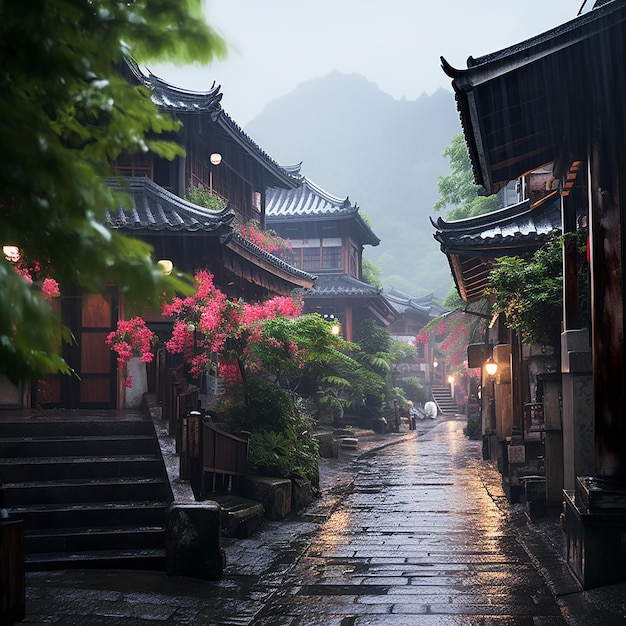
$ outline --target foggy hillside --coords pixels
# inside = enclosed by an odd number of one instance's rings
[[[385,289],[395,287],[416,295],[433,291],[437,297],[444,297],[453,282],[446,258],[439,250],[429,219],[438,196],[437,177],[448,172],[448,162],[441,154],[461,130],[453,94],[442,89],[430,96],[424,95],[415,101],[396,100],[360,75],[334,72],[326,76],[301,84],[293,92],[272,102],[246,126],[246,132],[274,159],[284,166],[303,162],[302,173],[329,193],[339,197],[348,196],[371,221],[373,230],[382,241],[378,247],[365,247],[365,255],[381,268]]]

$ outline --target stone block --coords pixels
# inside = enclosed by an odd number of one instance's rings
[[[566,560],[570,569],[584,589],[591,589],[626,582],[626,573],[623,566],[626,561],[626,509],[611,509],[589,512],[579,507],[573,492],[565,490],[564,494],[565,500],[564,520]]]
[[[275,477],[247,476],[244,481],[243,490],[243,495],[247,497],[262,503],[264,507],[266,519],[273,520],[279,520],[283,519],[291,513],[292,507],[292,482],[288,479]]]
[[[358,449],[358,439],[353,437],[342,437],[340,440],[340,447],[343,449]]]
[[[318,441],[319,447],[319,456],[322,458],[338,458],[338,440],[332,432],[327,432],[325,433],[318,433],[313,436]]]
[[[221,507],[214,501],[183,503],[173,502],[166,513],[166,544],[167,574],[171,576],[185,576],[209,580],[217,580],[221,578],[224,564],[223,552],[221,548],[221,530],[220,515]]]
[[[292,481],[292,510],[296,512],[300,511],[311,505],[315,497],[315,490],[310,480],[294,478]]]

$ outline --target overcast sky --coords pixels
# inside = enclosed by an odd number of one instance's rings
[[[584,0],[205,0],[205,10],[209,23],[225,38],[230,50],[227,60],[205,67],[153,66],[149,70],[175,85],[198,91],[208,91],[214,80],[222,86],[224,110],[242,127],[259,114],[267,103],[294,90],[302,82],[325,75],[334,70],[362,75],[395,98],[412,100],[441,87],[451,90],[450,79],[441,71],[439,57],[443,56],[455,68],[465,68],[467,56],[480,56],[522,41],[576,17]]]

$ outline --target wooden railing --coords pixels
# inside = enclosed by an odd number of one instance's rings
[[[248,451],[248,433],[236,436],[222,430],[214,424],[206,420],[201,411],[192,411],[183,418],[183,435],[180,456],[180,479],[189,480],[197,500],[202,500],[212,494],[239,493],[241,480],[246,474]]]
[[[169,434],[175,436],[176,452],[179,456],[179,476],[181,480],[189,480],[197,500],[201,500],[213,494],[237,493],[240,489],[241,480],[246,474],[248,451],[248,432],[238,436],[227,433],[209,421],[198,407],[199,391],[197,386],[189,385],[183,375],[182,367],[167,369],[167,382],[163,390],[163,417],[167,419]]]

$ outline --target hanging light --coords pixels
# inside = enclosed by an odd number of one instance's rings
[[[20,251],[18,247],[14,245],[3,245],[3,253],[6,259],[11,262],[16,263],[20,260]]]
[[[497,362],[491,357],[489,357],[485,363],[485,368],[489,376],[493,376],[497,373],[498,366]]]
[[[171,260],[167,259],[162,259],[157,262],[157,263],[160,267],[164,275],[169,275],[172,273],[173,269],[173,264]]]

